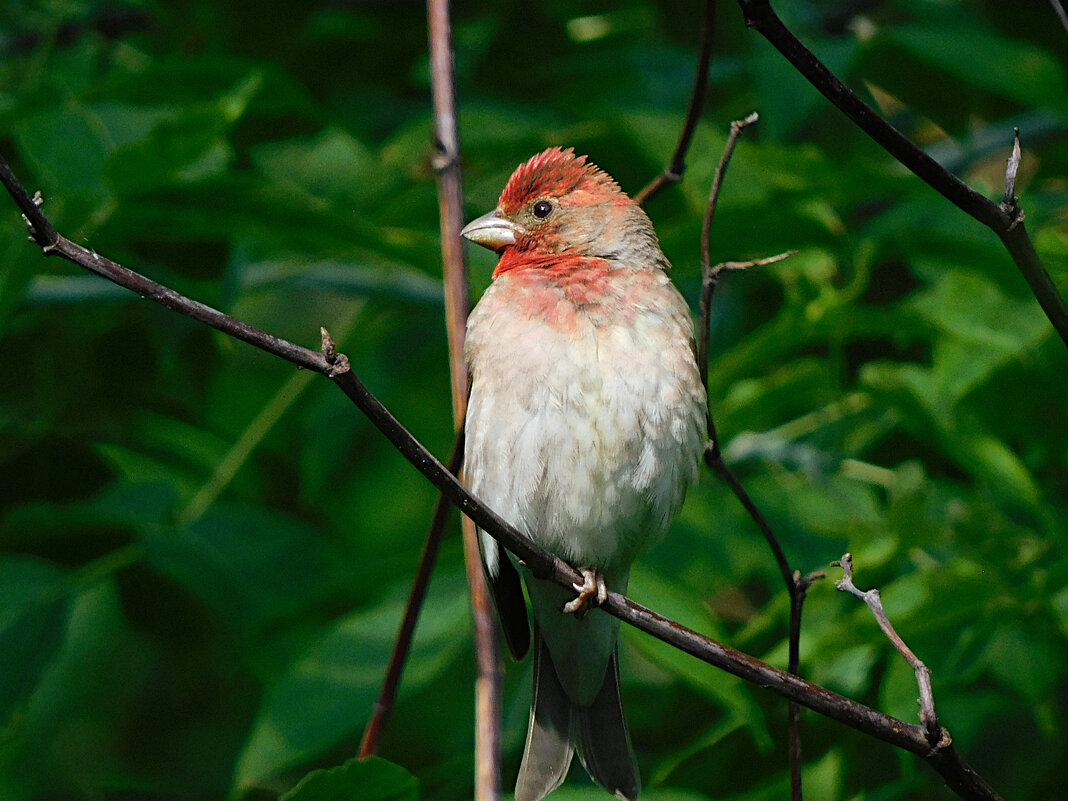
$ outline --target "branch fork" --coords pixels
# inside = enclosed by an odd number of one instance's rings
[[[874,588],[866,591],[860,590],[853,582],[854,569],[851,553],[845,553],[842,558],[830,564],[843,570],[843,577],[835,581],[835,587],[839,590],[851,594],[860,599],[868,606],[883,632],[895,648],[908,663],[915,673],[920,696],[917,702],[920,708],[919,717],[926,733],[927,739],[934,752],[947,747],[953,742],[949,732],[940,725],[935,707],[931,685],[931,674],[929,668],[913,652],[895,630],[886,613],[882,603],[880,590]]]

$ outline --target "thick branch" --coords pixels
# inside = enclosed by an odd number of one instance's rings
[[[1022,225],[1022,212],[1014,214],[973,190],[899,132],[847,87],[794,36],[772,9],[770,0],[739,0],[747,26],[757,30],[818,90],[851,120],[898,161],[963,211],[995,232],[1000,238],[1035,295],[1044,312],[1064,342],[1068,346],[1068,306],[1045,270]]]

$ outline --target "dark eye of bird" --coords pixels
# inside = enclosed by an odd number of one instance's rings
[[[532,207],[531,211],[536,218],[543,219],[547,217],[552,212],[553,208],[552,203],[546,200],[538,200]]]

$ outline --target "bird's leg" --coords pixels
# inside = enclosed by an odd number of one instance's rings
[[[591,609],[604,603],[607,598],[607,587],[602,574],[591,567],[578,568],[583,578],[583,584],[572,584],[578,594],[576,598],[566,604],[563,608],[563,612],[569,614],[575,614],[581,618],[585,616]]]

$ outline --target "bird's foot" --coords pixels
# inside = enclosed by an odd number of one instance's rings
[[[585,616],[591,609],[604,603],[607,598],[607,587],[602,574],[589,567],[579,568],[583,578],[583,584],[573,584],[573,587],[578,594],[576,598],[567,603],[563,608],[563,613],[574,614],[581,618]]]

